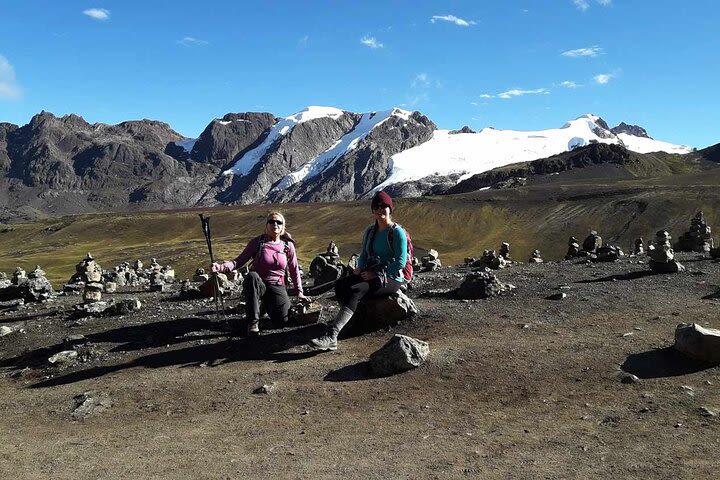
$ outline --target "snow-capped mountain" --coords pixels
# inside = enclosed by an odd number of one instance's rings
[[[693,151],[690,147],[654,140],[640,127],[623,123],[612,129],[598,116],[584,115],[558,128],[534,131],[499,130],[488,127],[476,133],[466,127],[461,130],[439,130],[424,114],[395,108],[376,112],[356,113],[331,107],[313,106],[281,119],[268,112],[229,113],[221,118],[213,119],[197,139],[182,138],[165,123],[147,120],[124,122],[118,125],[89,124],[75,114],[59,118],[47,112],[36,115],[25,127],[0,123],[0,187],[8,193],[0,207],[23,205],[42,211],[70,213],[103,209],[182,207],[240,203],[351,200],[365,197],[382,188],[407,196],[444,191],[465,179],[500,166],[540,159],[595,143],[616,144],[636,153],[660,151],[683,154]]]

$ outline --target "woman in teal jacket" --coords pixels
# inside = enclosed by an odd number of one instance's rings
[[[366,229],[363,238],[363,247],[358,261],[358,265],[353,274],[337,282],[335,289],[341,308],[334,320],[329,323],[327,334],[310,341],[312,348],[325,351],[337,349],[337,336],[353,315],[360,300],[367,295],[387,295],[397,292],[405,283],[402,269],[406,266],[408,252],[406,232],[392,220],[393,204],[392,199],[387,193],[380,191],[373,196],[371,207],[375,222]]]

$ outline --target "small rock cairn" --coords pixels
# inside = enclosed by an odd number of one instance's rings
[[[671,237],[666,230],[661,230],[656,233],[655,245],[651,245],[648,249],[648,253],[650,257],[649,266],[652,271],[658,273],[673,273],[686,270],[678,261],[674,259],[674,252],[670,244]]]
[[[309,268],[309,272],[313,280],[315,286],[326,285],[340,278],[349,272],[350,267],[345,267],[340,259],[339,250],[335,242],[331,240],[328,245],[325,252],[319,253],[312,261]]]
[[[638,256],[642,255],[645,253],[644,246],[644,242],[641,236],[635,240],[633,248],[633,255]]]
[[[542,258],[539,250],[537,249],[532,252],[531,256],[528,260],[528,263],[543,263],[544,260]]]
[[[442,266],[441,262],[439,258],[439,253],[434,249],[428,249],[427,254],[421,257],[421,261],[422,267],[421,272],[428,272],[438,270]]]
[[[698,211],[696,215],[691,220],[690,229],[679,237],[675,248],[679,251],[690,251],[703,253],[708,253],[714,246],[714,242],[711,233],[711,227],[707,225],[702,211]]]
[[[579,241],[573,236],[571,236],[568,241],[568,249],[567,253],[565,257],[566,260],[572,259],[580,256],[580,248]]]
[[[44,302],[53,298],[55,293],[51,283],[47,280],[45,272],[38,266],[28,274],[21,267],[17,267],[10,281],[7,280],[7,275],[3,273],[0,276],[0,301],[13,301],[18,305],[28,302]]]

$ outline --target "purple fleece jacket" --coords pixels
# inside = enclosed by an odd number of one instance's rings
[[[302,286],[299,269],[293,242],[287,242],[287,256],[285,250],[285,243],[281,240],[277,242],[265,241],[262,246],[262,250],[255,256],[260,242],[256,236],[247,245],[239,256],[232,261],[227,261],[220,264],[219,272],[228,272],[241,267],[254,257],[255,259],[252,269],[265,281],[285,286],[285,270],[289,266],[290,277],[298,292],[302,293]]]

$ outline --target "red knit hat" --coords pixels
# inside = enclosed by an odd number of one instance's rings
[[[383,191],[379,191],[375,193],[372,199],[371,206],[371,210],[375,210],[378,206],[385,205],[389,207],[391,214],[393,211],[393,203],[392,198],[388,194]]]

